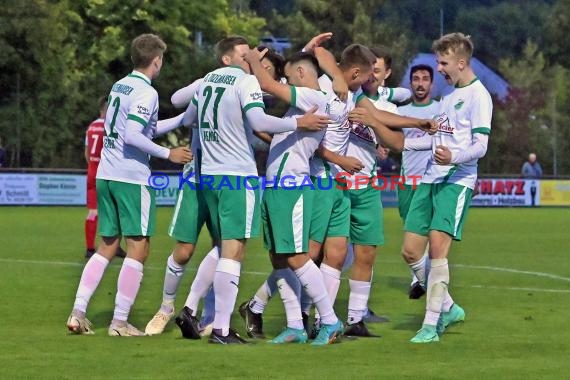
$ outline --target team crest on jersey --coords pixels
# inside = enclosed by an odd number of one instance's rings
[[[351,125],[351,133],[359,137],[360,138],[369,142],[374,142],[374,135],[370,128],[362,124],[356,122],[352,122]]]
[[[255,92],[250,95],[252,100],[256,101],[257,100],[261,100],[263,98],[263,94],[260,92]]]
[[[459,99],[458,103],[455,104],[454,107],[456,110],[460,110],[462,107],[464,103],[464,100],[463,99]]]
[[[144,106],[138,105],[137,108],[137,112],[139,115],[150,116],[151,114],[150,110]]]
[[[454,132],[454,128],[455,127],[451,126],[449,118],[445,112],[435,115],[435,119],[438,124],[438,131],[441,132],[449,134],[453,134]]]

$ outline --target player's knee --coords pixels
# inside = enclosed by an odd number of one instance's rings
[[[418,261],[421,257],[423,253],[422,254],[418,254],[413,248],[406,244],[404,244],[401,251],[402,255],[403,258],[406,263],[413,263]]]

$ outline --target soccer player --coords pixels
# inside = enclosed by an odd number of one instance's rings
[[[348,313],[348,326],[345,335],[369,337],[374,336],[368,330],[364,322],[371,288],[372,272],[376,254],[376,247],[383,244],[383,212],[379,190],[372,185],[372,179],[376,174],[377,138],[373,129],[365,125],[357,123],[351,123],[349,140],[346,156],[353,158],[363,165],[360,169],[343,173],[342,183],[350,201],[350,240],[353,244],[354,259],[349,282],[350,291]],[[375,57],[373,74],[362,86],[364,93],[377,109],[383,110],[397,114],[397,107],[380,96],[379,88],[389,74],[389,65],[391,61],[391,57],[384,48],[376,48],[371,50]],[[325,149],[322,156],[334,163],[341,163],[339,156]]]
[[[309,112],[297,119],[280,119],[266,115],[263,110],[262,92],[256,79],[250,74],[250,67],[244,59],[250,50],[246,40],[241,37],[228,37],[217,43],[216,52],[218,62],[222,67],[206,75],[184,116],[184,125],[190,125],[197,120],[199,128],[202,152],[201,187],[212,221],[213,228],[221,238],[221,256],[218,262],[213,282],[215,295],[216,313],[209,342],[223,344],[246,343],[229,325],[237,294],[242,261],[245,254],[246,240],[259,235],[259,187],[255,162],[251,146],[252,130],[274,133],[293,131],[299,128],[319,130],[327,126],[328,118]],[[203,183],[205,175],[209,181],[207,186]]]
[[[147,185],[150,174],[149,155],[170,160],[175,163],[188,163],[193,157],[188,147],[169,149],[151,142],[153,137],[179,126],[183,115],[157,124],[158,110],[158,95],[150,82],[160,74],[166,45],[158,36],[151,34],[141,34],[133,40],[131,46],[131,58],[134,65],[134,71],[113,85],[108,100],[109,105],[104,122],[106,135],[97,177],[98,212],[100,219],[100,233],[102,241],[97,251],[86,264],[79,284],[73,309],[67,321],[67,327],[71,332],[79,334],[93,334],[92,326],[85,316],[90,298],[96,289],[110,260],[114,257],[120,242],[120,237],[124,235],[127,245],[127,254],[119,274],[113,319],[107,333],[112,336],[140,336],[145,334],[127,322],[129,313],[138,292],[143,275],[143,265],[148,254],[150,237],[155,231],[155,192]]]
[[[146,335],[156,335],[162,333],[168,322],[174,315],[174,303],[178,287],[184,273],[187,264],[194,252],[196,242],[202,226],[206,223],[211,236],[215,236],[212,230],[208,212],[199,187],[201,150],[198,129],[193,128],[191,136],[192,150],[196,158],[184,168],[184,178],[188,177],[194,188],[185,185],[179,195],[169,230],[169,235],[177,240],[174,250],[167,260],[163,290],[163,300],[159,310],[147,325],[145,331]],[[215,238],[213,244],[213,248],[206,255],[200,264],[183,309],[176,323],[185,325],[181,329],[186,338],[194,339],[211,333],[211,325],[215,312],[213,308],[214,300],[212,285],[215,270],[219,257],[219,238]],[[175,92],[171,99],[172,103],[179,108],[188,106],[203,80],[201,77],[189,85]],[[261,62],[265,70],[278,78],[282,76],[283,58],[273,52],[268,52]],[[195,331],[195,324],[186,322],[196,318],[196,313],[200,299],[206,297],[201,319]]]
[[[269,249],[279,291],[285,307],[287,318],[287,328],[270,342],[275,343],[283,343],[292,342],[305,343],[308,339],[303,323],[299,299],[300,287],[296,293],[287,277],[287,268],[293,269],[299,281],[313,300],[322,317],[322,328],[312,345],[322,345],[334,342],[343,331],[342,323],[337,318],[326,294],[323,280],[318,268],[308,256],[309,235],[313,205],[314,187],[310,177],[309,159],[315,154],[325,131],[314,132],[298,131],[275,134],[270,147],[267,170],[267,188],[263,194],[262,216],[265,246]],[[314,105],[318,105],[318,112],[326,113],[330,108],[330,104],[336,97],[332,91],[327,95],[321,91],[318,80],[318,63],[312,55],[305,53],[299,53],[290,58],[285,66],[285,72],[289,85],[276,81],[265,72],[255,55],[251,54],[246,57],[254,73],[258,78],[262,89],[292,105],[283,118],[294,118],[309,110]]]
[[[403,117],[378,109],[363,95],[360,87],[370,79],[373,73],[373,67],[376,62],[376,56],[365,46],[354,44],[344,49],[339,66],[351,92],[347,100],[344,118],[339,119],[339,127],[335,129],[328,128],[320,152],[323,158],[317,161],[319,168],[319,177],[337,176],[343,171],[353,174],[361,171],[366,166],[359,159],[346,155],[351,128],[348,119],[370,127],[376,138],[398,152],[403,148],[404,139],[402,134],[387,127],[399,128],[414,127],[433,130],[435,125],[432,121]],[[321,234],[320,238],[326,238],[324,245],[324,258],[321,267],[328,293],[333,303],[338,292],[341,272],[347,251],[347,240],[350,228],[355,229],[360,227],[350,226],[350,201],[345,191],[339,190],[347,185],[338,183],[322,197],[335,197],[329,216],[321,216],[316,224],[320,225],[330,221],[326,234]],[[315,47],[314,53],[324,71],[331,71],[337,65],[332,54],[322,47]],[[311,250],[312,254],[320,251],[321,244],[317,233]],[[343,199],[343,207],[334,202]],[[321,87],[327,91],[327,87],[321,83]],[[327,77],[321,77],[324,82]],[[374,150],[374,162],[376,154]]]
[[[431,143],[433,153],[419,187],[414,195],[410,205],[404,228],[403,256],[421,283],[426,279],[425,266],[419,265],[428,242],[431,262],[427,285],[426,312],[422,327],[412,339],[413,343],[439,342],[439,337],[450,325],[464,320],[465,312],[459,305],[455,304],[449,293],[450,276],[447,257],[453,240],[461,240],[463,227],[477,177],[477,160],[485,155],[491,130],[492,102],[489,93],[475,75],[470,65],[473,49],[471,38],[461,33],[452,33],[443,36],[432,44],[436,55],[438,71],[444,76],[448,84],[455,86],[454,91],[442,99],[437,117],[439,128],[435,136],[425,140],[428,147]]]
[[[433,119],[438,112],[439,108],[439,103],[431,98],[431,89],[433,81],[433,69],[428,65],[419,64],[412,67],[410,71],[410,82],[412,90],[412,102],[397,109],[401,115],[428,119]],[[402,153],[401,175],[405,177],[404,189],[397,187],[399,213],[404,223],[415,191],[414,185],[419,185],[428,162],[432,155],[431,149],[422,150],[404,150]],[[409,299],[419,299],[425,292],[424,288],[425,284],[420,284],[412,271],[412,282],[409,291]],[[427,135],[425,131],[414,129],[404,129],[405,138],[410,145],[410,139],[421,138]],[[426,247],[426,251],[421,261],[420,265],[428,259],[428,251],[429,247]]]
[[[99,118],[93,121],[87,129],[85,143],[85,158],[88,165],[87,176],[87,196],[86,202],[88,210],[88,214],[85,221],[85,229],[86,249],[85,258],[90,258],[95,252],[95,239],[97,231],[97,222],[98,218],[97,209],[96,176],[100,160],[103,141],[105,135],[104,120],[108,104],[106,96],[99,99]],[[119,246],[116,256],[123,258],[126,256],[126,252]]]
[[[103,146],[103,140],[105,135],[104,120],[107,107],[107,98],[103,97],[99,99],[99,117],[90,124],[86,131],[85,146],[85,158],[88,166],[87,175],[87,198],[86,200],[88,212],[85,222],[85,233],[86,247],[85,258],[90,258],[95,252],[95,239],[97,231],[97,211],[96,176],[101,154],[101,150]]]

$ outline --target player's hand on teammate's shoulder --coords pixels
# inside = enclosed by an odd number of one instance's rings
[[[193,154],[191,150],[187,147],[176,147],[178,148],[174,148],[170,149],[170,153],[168,158],[171,162],[181,164],[185,164],[193,160]]]
[[[327,115],[321,115],[315,113],[319,107],[315,106],[308,111],[302,116],[296,119],[297,121],[297,128],[303,128],[312,131],[317,131],[321,130],[327,126],[331,121]]]
[[[257,61],[261,61],[268,51],[268,49],[266,48],[261,51],[260,51],[256,49],[250,49],[248,53],[244,56],[244,60],[248,63],[254,62]]]

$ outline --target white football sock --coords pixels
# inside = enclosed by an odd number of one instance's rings
[[[434,326],[436,325],[440,315],[447,290],[449,279],[449,268],[447,259],[432,259],[431,262],[430,274],[428,278],[427,288],[426,313],[423,323]]]
[[[408,264],[412,272],[415,276],[419,282],[421,286],[425,288],[426,286],[426,256],[424,255],[421,259],[414,263]]]
[[[143,276],[143,264],[136,260],[127,257],[124,259],[118,279],[117,287],[118,289],[115,300],[115,308],[113,318],[114,321],[127,321],[129,313],[138,293]]]
[[[303,287],[314,303],[320,315],[321,323],[326,324],[334,324],[338,322],[338,318],[335,314],[324,284],[322,273],[312,260],[309,260],[305,265],[294,271]]]
[[[237,296],[240,276],[241,262],[226,258],[220,258],[216,270],[214,278],[215,306],[215,316],[213,324],[213,329],[221,330],[222,336],[227,336],[229,333],[230,321],[231,315],[234,309]]]
[[[85,265],[78,287],[75,301],[73,309],[77,312],[81,313],[84,315],[90,299],[97,288],[109,262],[106,258],[97,253],[95,253]]]
[[[348,308],[348,317],[347,322],[350,324],[354,324],[360,322],[363,318],[367,310],[367,306],[371,289],[371,282],[359,281],[353,280],[349,280],[350,293],[349,297]]]
[[[205,296],[213,283],[219,258],[219,251],[218,247],[213,247],[204,258],[200,264],[197,271],[196,276],[191,285],[190,291],[186,301],[185,306],[192,310],[193,316],[196,316],[199,303],[201,298]]]
[[[172,253],[167,260],[164,282],[163,289],[163,299],[161,309],[164,313],[170,313],[174,311],[174,304],[178,288],[185,271],[185,265],[181,265],[177,263],[174,258]]]
[[[299,330],[304,329],[301,311],[301,306],[298,298],[293,289],[292,289],[284,278],[278,278],[277,282],[278,290],[284,305],[287,319],[287,327]]]

